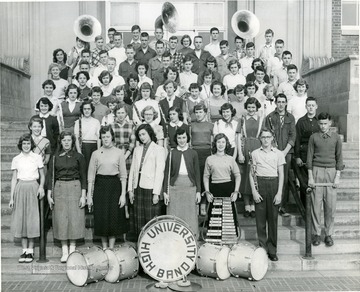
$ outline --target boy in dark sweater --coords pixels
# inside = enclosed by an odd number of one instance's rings
[[[340,179],[340,173],[343,168],[342,149],[342,143],[338,134],[329,131],[331,124],[331,116],[327,113],[319,113],[318,120],[320,131],[311,135],[308,145],[307,164],[309,179],[308,183],[310,187],[316,187],[312,194],[312,206],[311,210],[312,220],[313,245],[317,247],[320,243],[321,225],[320,227],[321,217],[321,207],[323,201],[324,203],[325,246],[331,247],[334,243],[332,237],[334,229],[334,220],[336,209],[336,198],[337,194],[336,189],[339,185]],[[329,186],[315,186],[319,183],[329,183]]]

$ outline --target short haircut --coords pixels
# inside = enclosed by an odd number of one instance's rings
[[[47,97],[43,97],[39,99],[36,104],[36,108],[40,111],[40,103],[42,103],[46,105],[48,105],[49,109],[49,113],[53,108],[53,104]]]
[[[165,43],[161,40],[157,40],[155,44],[155,48],[157,45],[163,45],[165,48]]]
[[[81,114],[84,114],[84,106],[86,105],[90,105],[91,107],[91,113],[94,113],[95,111],[95,107],[91,101],[89,100],[87,100],[83,102],[82,103],[80,106],[80,110]]]
[[[210,84],[210,89],[211,93],[213,93],[213,89],[215,85],[219,85],[221,88],[221,95],[223,95],[225,93],[226,89],[222,82],[215,80],[217,81],[212,82],[211,86]]]
[[[264,67],[262,66],[257,66],[254,71],[256,75],[257,70],[258,71],[260,71],[264,73],[265,75],[266,73],[266,71]]]
[[[108,33],[113,31],[116,32],[116,29],[112,27],[111,27],[108,29]]]
[[[183,128],[178,128],[175,133],[174,137],[174,141],[176,144],[177,145],[178,145],[177,138],[177,136],[181,135],[186,134],[187,138],[187,144],[190,140],[190,135],[188,131]]]
[[[170,42],[170,40],[174,40],[178,41],[178,40],[177,36],[174,36],[174,35],[170,37],[169,40]]]
[[[285,94],[281,93],[279,93],[279,94],[275,96],[275,101],[277,102],[279,98],[284,98],[287,102],[287,96]]]
[[[213,154],[217,153],[217,149],[216,145],[217,141],[223,138],[227,141],[226,142],[225,153],[229,155],[230,154],[231,146],[231,145],[227,136],[223,133],[218,133],[214,138],[212,145],[212,152]]]
[[[116,58],[114,57],[110,57],[108,58],[108,62],[111,61],[115,61],[115,65],[116,63]]]
[[[79,80],[79,76],[82,75],[84,75],[86,77],[87,81],[90,80],[90,76],[88,72],[84,71],[81,71],[77,72],[75,79],[78,81]]]
[[[64,56],[64,58],[63,62],[66,64],[67,59],[67,55],[63,49],[59,48],[53,51],[53,62],[55,63],[59,62],[57,60],[56,54],[57,55],[58,52],[62,52]]]
[[[331,120],[331,115],[329,113],[325,112],[321,112],[318,116],[318,120],[320,121],[321,120],[327,120],[325,119]]]
[[[192,41],[190,36],[186,34],[181,38],[180,42],[182,46],[183,44],[183,40],[187,38],[189,39],[189,47],[192,43]]]
[[[149,38],[149,34],[146,32],[142,32],[140,35],[140,37],[145,37]]]
[[[185,62],[189,62],[193,63],[193,60],[191,56],[187,55],[183,58],[183,64],[187,63]]]
[[[306,99],[306,103],[312,101],[313,101],[317,103],[317,101],[315,97],[310,96]]]
[[[277,39],[275,42],[275,46],[276,44],[280,44],[284,45],[284,41],[281,39]]]
[[[275,89],[274,85],[272,84],[267,84],[263,89],[263,94],[266,95],[266,92],[271,88],[273,88],[274,89],[273,93],[275,93]]]
[[[145,107],[141,112],[141,114],[140,112],[142,118],[144,119],[145,117],[145,112],[151,110],[152,110],[153,114],[153,120],[157,119],[158,117],[158,113],[153,106],[149,105]]]
[[[100,35],[95,37],[95,42],[97,42],[99,40],[103,40],[103,37]]]
[[[169,51],[165,51],[161,58],[164,59],[162,58],[170,57],[168,58],[172,59],[172,56],[170,52]]]
[[[125,50],[131,49],[135,50],[133,45],[132,44],[128,44],[128,46],[127,44]]]
[[[122,39],[122,33],[117,31],[116,31],[114,35],[114,38],[116,36],[120,36]]]
[[[98,55],[101,56],[99,55],[106,54],[108,57],[109,55],[109,54],[107,50],[101,50]]]
[[[141,124],[137,129],[135,133],[136,139],[140,144],[143,144],[139,137],[139,133],[141,130],[145,130],[148,134],[150,137],[151,141],[155,142],[156,144],[157,140],[157,139],[154,131],[150,124]]]
[[[200,93],[202,89],[202,87],[197,83],[191,83],[188,89],[190,91],[193,89],[198,89]]]
[[[246,49],[253,47],[255,48],[255,44],[252,42],[248,42],[246,45]]]
[[[170,120],[170,111],[174,111],[178,113],[178,117],[180,121],[183,121],[184,119],[182,111],[178,106],[173,106],[169,109],[168,113],[168,117]]]
[[[259,108],[261,108],[261,104],[258,100],[257,98],[253,97],[249,97],[246,101],[244,105],[244,109],[247,109],[247,106],[250,104],[255,104],[255,105],[258,111]]]
[[[282,56],[283,57],[286,55],[290,55],[292,58],[292,53],[290,51],[286,50],[287,51],[283,51]]]
[[[127,96],[127,93],[125,85],[119,85],[115,87],[112,91],[112,95],[115,96],[116,96],[116,93],[123,91],[124,93],[124,100]]]
[[[138,81],[136,82],[139,82],[139,78],[137,74],[133,73],[130,73],[128,77],[127,76],[127,81],[128,85],[131,79]]]
[[[252,62],[251,68],[254,70],[255,70],[254,65],[256,63],[260,62],[262,67],[264,67],[264,62],[259,58],[255,58]]]
[[[292,70],[296,69],[294,70],[298,71],[298,69],[296,65],[292,64],[291,64],[287,66],[287,71]]]
[[[20,151],[22,151],[22,143],[25,141],[27,141],[31,143],[31,150],[33,150],[36,146],[30,133],[25,133],[27,134],[23,134],[19,139],[17,146]]]
[[[233,91],[233,92],[236,96],[237,91],[238,92],[244,91],[245,94],[245,89],[244,85],[239,84],[237,85],[236,85]]]
[[[201,35],[198,35],[194,37],[194,42],[196,38],[204,39],[203,38]]]
[[[246,93],[247,95],[247,91],[248,87],[253,87],[254,85],[255,89],[255,93],[258,89],[258,86],[252,81],[248,81],[248,83],[247,81],[245,85]]]
[[[144,66],[145,68],[145,74],[147,73],[148,69],[149,68],[147,63],[143,62],[139,62],[135,65],[135,69],[137,73],[138,71],[138,67],[140,66]]]
[[[52,69],[56,67],[57,68],[60,70],[61,69],[59,64],[57,63],[51,63],[49,66],[49,71],[51,72]]]
[[[105,70],[103,70],[98,77],[99,82],[102,84],[103,84],[103,83],[102,79],[107,76],[109,76],[109,84],[112,81],[113,77],[110,73],[109,71]]]
[[[117,103],[112,112],[113,112],[114,115],[116,115],[116,112],[121,109],[123,108],[128,116],[128,114],[129,114],[125,103]]]
[[[224,45],[228,46],[229,44],[227,40],[222,40],[221,42],[220,40],[219,46],[223,46]]]
[[[88,53],[91,54],[90,50],[88,49],[84,49],[82,50],[80,55],[83,56],[84,53]]]
[[[174,88],[174,91],[176,91],[178,87],[177,83],[174,81],[170,80],[166,80],[164,83],[163,88],[165,90],[167,89],[165,89],[168,84],[172,83]]]
[[[199,110],[203,110],[206,114],[208,110],[206,106],[203,102],[200,103],[194,106],[193,110],[193,114],[194,113]]]
[[[297,93],[297,86],[300,85],[305,85],[306,87],[306,92],[309,88],[309,85],[306,81],[306,80],[299,78],[301,79],[299,79],[295,82],[294,87],[294,88]]]
[[[233,118],[236,114],[236,110],[231,103],[224,103],[220,108],[219,112],[221,116],[224,110],[226,110],[230,109],[231,110],[231,114]]]
[[[268,128],[264,127],[263,128],[262,127],[259,135],[259,138],[262,136],[263,132],[267,132],[271,134],[273,136],[274,136],[273,131]]]
[[[235,64],[237,65],[240,70],[241,66],[240,62],[236,59],[232,59],[228,64],[228,66],[227,66],[230,71],[230,67]]]
[[[134,30],[139,30],[141,33],[141,29],[139,25],[133,25],[131,28],[131,32],[136,31]]]
[[[210,29],[210,33],[212,33],[214,31],[218,31],[219,33],[219,29],[217,27],[213,27]]]
[[[100,93],[101,98],[103,96],[103,92],[101,88],[98,86],[96,86],[92,88],[89,94],[89,96],[92,96],[94,92],[95,93]]]
[[[44,126],[42,118],[35,116],[31,118],[28,124],[28,128],[32,134],[30,127],[31,129],[31,127],[34,122],[38,122],[41,126],[42,129]]]
[[[47,80],[45,80],[42,84],[42,88],[45,89],[45,86],[48,85],[52,85],[54,90],[55,88],[56,90],[56,86],[54,82],[52,81],[54,80],[49,79]]]
[[[81,65],[88,65],[90,68],[90,63],[89,62],[85,60],[81,60],[79,63],[79,69]]]
[[[244,44],[244,39],[239,36],[235,36],[234,40],[236,43],[236,40],[241,40]]]
[[[80,96],[81,92],[79,88],[79,87],[74,84],[70,84],[67,88],[65,92],[65,96],[68,97],[69,95],[69,91],[72,89],[76,89],[77,91],[77,98]]]
[[[108,133],[106,132],[110,132],[110,133],[112,137],[112,141],[116,140],[115,139],[115,135],[113,130],[111,126],[109,125],[105,125],[107,126],[101,126],[99,133],[100,133],[100,140],[102,137],[102,135]]]
[[[268,34],[272,34],[273,37],[274,35],[274,33],[272,29],[268,29],[265,31],[265,35]]]

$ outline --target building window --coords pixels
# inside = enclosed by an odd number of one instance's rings
[[[341,3],[341,25],[342,35],[359,35],[359,2],[356,0],[342,0]]]

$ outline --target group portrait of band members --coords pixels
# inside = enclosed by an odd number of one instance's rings
[[[61,262],[66,262],[68,255],[76,249],[76,241],[85,237],[85,209],[93,210],[95,235],[101,237],[102,248],[114,248],[116,239],[136,241],[143,227],[156,216],[170,214],[184,219],[199,240],[198,216],[207,214],[207,207],[215,197],[230,197],[232,201],[244,200],[243,217],[255,221],[260,246],[265,248],[271,260],[277,261],[277,216],[288,216],[289,182],[294,180],[300,189],[301,202],[305,205],[306,190],[318,183],[331,183],[329,187],[316,187],[311,195],[311,209],[313,240],[315,246],[320,244],[322,203],[324,205],[325,245],[332,247],[337,190],[343,165],[341,140],[337,133],[330,131],[332,117],[327,113],[317,113],[317,99],[307,95],[310,85],[299,76],[299,71],[283,39],[274,39],[275,33],[270,29],[265,30],[264,43],[257,49],[254,43],[236,36],[234,40],[219,40],[219,28],[211,28],[209,45],[199,34],[192,39],[189,35],[173,36],[165,41],[163,28],[156,28],[154,41],[149,42],[150,35],[135,24],[131,29],[133,38],[130,43],[124,45],[122,33],[113,28],[108,29],[108,44],[102,36],[97,36],[94,43],[89,44],[77,37],[74,46],[68,53],[62,48],[55,49],[42,85],[43,93],[36,101],[36,107],[29,123],[29,133],[20,137],[18,144],[20,152],[12,161],[11,199],[13,236],[22,239],[22,249],[19,262],[31,262],[34,257],[34,239],[39,236],[39,212],[37,200],[45,197],[52,212],[52,232],[62,245]],[[236,49],[230,52],[229,42],[234,42]]]

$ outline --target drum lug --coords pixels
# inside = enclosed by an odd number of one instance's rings
[[[249,277],[248,279],[249,281],[253,281],[253,278]]]

